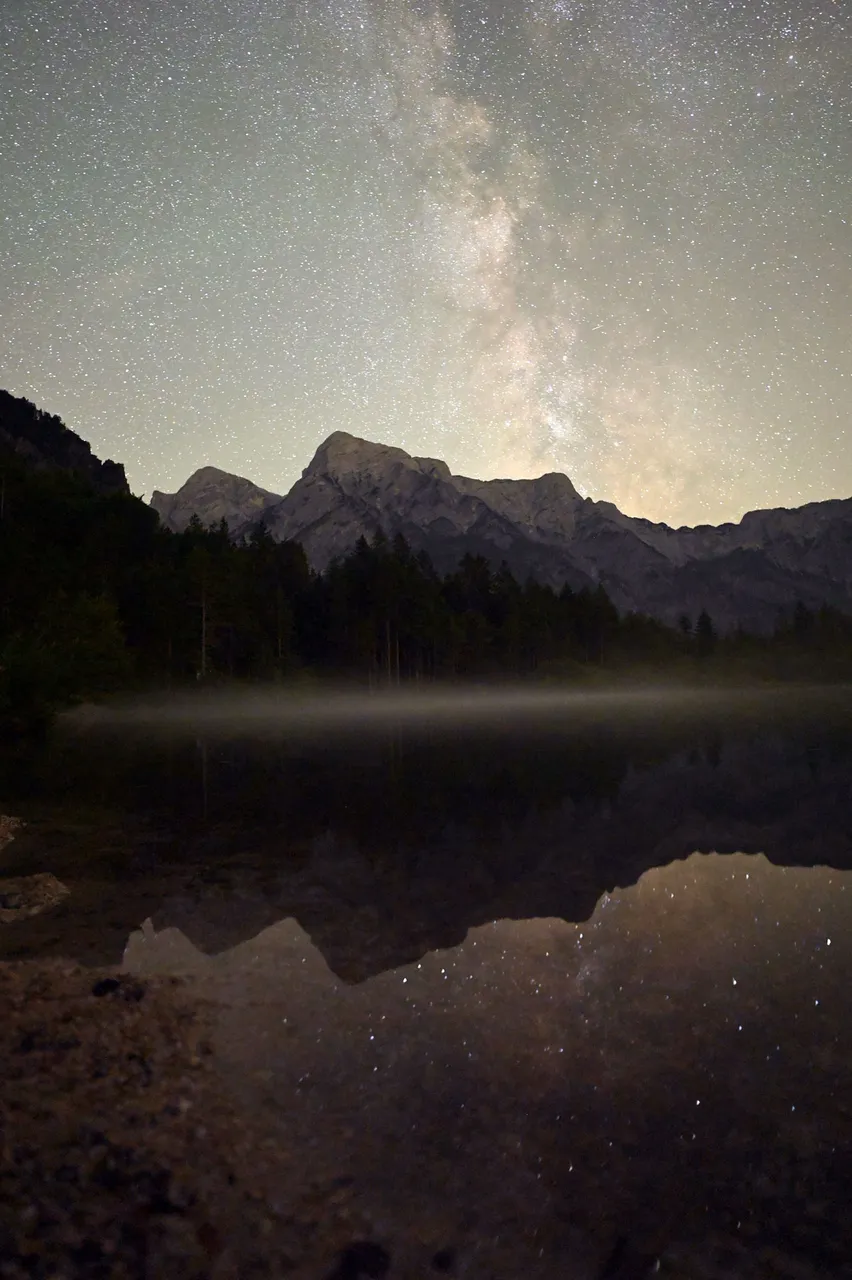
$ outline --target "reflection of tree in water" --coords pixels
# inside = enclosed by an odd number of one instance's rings
[[[683,795],[697,796],[701,811],[770,822],[791,806],[790,784],[819,786],[821,775],[843,766],[852,751],[850,735],[809,726],[784,733],[726,733],[702,723],[620,725],[615,714],[607,723],[597,722],[569,735],[548,730],[463,732],[392,730],[329,742],[216,735],[147,739],[141,734],[58,739],[0,764],[0,793],[50,805],[137,816],[174,834],[177,858],[190,849],[211,861],[236,849],[290,862],[326,831],[352,843],[366,858],[404,857],[404,850],[435,846],[449,830],[465,833],[471,844],[508,858],[512,833],[569,807],[580,819],[602,814],[651,785],[679,800],[671,771],[683,777]],[[740,751],[748,777],[730,767],[733,750]],[[530,854],[520,841],[514,854],[519,868]]]
[[[266,827],[277,822],[292,840],[308,839],[329,826],[361,843],[396,839],[413,825],[420,833],[434,831],[450,821],[484,833],[522,821],[529,813],[557,807],[569,798],[577,802],[614,798],[628,766],[628,748],[600,737],[565,743],[539,739],[407,737],[399,733],[392,739],[302,750],[269,741],[207,739],[145,743],[130,736],[119,742],[52,744],[10,760],[0,774],[11,794],[97,804],[197,822],[203,816],[205,788],[209,821]]]
[[[559,808],[566,800],[593,803],[616,795],[627,768],[627,758],[623,751],[599,750],[582,742],[557,747],[533,740],[526,742],[501,742],[441,744],[435,748],[414,743],[400,749],[391,771],[386,760],[374,760],[368,776],[361,775],[358,787],[339,786],[343,770],[333,769],[320,780],[320,792],[331,796],[330,814],[336,828],[346,831],[357,842],[399,838],[400,833],[414,829],[420,836],[436,833],[449,822],[485,836],[520,824],[532,814]]]
[[[46,870],[72,886],[79,877],[96,887],[98,920],[108,913],[109,929],[92,936],[90,952],[114,964],[144,899],[148,915],[181,894],[199,919],[211,919],[199,935],[204,949],[227,946],[288,915],[301,921],[337,973],[352,981],[440,946],[456,946],[471,926],[499,918],[555,917],[585,922],[604,891],[632,884],[648,869],[697,850],[764,852],[777,864],[852,866],[849,737],[798,724],[788,732],[712,732],[692,722],[662,732],[649,723],[620,729],[612,718],[569,736],[544,729],[530,734],[412,732],[336,739],[336,743],[213,736],[144,742],[142,736],[56,740],[32,760],[26,806],[6,790],[3,806],[30,819],[47,812],[47,828],[33,820],[14,854],[28,870]],[[68,954],[59,926],[26,946]],[[79,898],[72,897],[67,928],[80,919]]]

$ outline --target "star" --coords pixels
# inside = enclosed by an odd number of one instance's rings
[[[740,518],[744,510],[852,494],[848,304],[851,282],[848,12],[797,0],[732,7],[724,0],[686,7],[678,0],[625,7],[613,0],[440,0],[436,3],[330,0],[279,7],[266,0],[183,0],[176,12],[106,0],[95,21],[84,0],[59,0],[51,17],[14,5],[2,16],[4,97],[0,117],[5,209],[0,227],[0,385],[60,416],[101,454],[124,462],[135,491],[175,490],[194,469],[211,463],[281,493],[297,478],[319,443],[337,428],[448,462],[454,473],[519,477],[564,470],[580,491],[636,514],[677,524]]]

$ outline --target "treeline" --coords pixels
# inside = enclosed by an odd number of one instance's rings
[[[64,472],[35,472],[11,456],[0,460],[0,713],[8,722],[41,714],[77,699],[119,689],[225,679],[273,680],[303,673],[352,677],[375,684],[455,678],[544,676],[582,678],[590,673],[724,671],[775,675],[820,675],[820,664],[839,676],[851,668],[852,620],[829,608],[815,615],[800,607],[769,639],[740,635],[720,639],[707,613],[671,628],[642,615],[620,616],[603,589],[575,591],[516,581],[506,567],[494,570],[482,557],[467,556],[452,575],[440,577],[425,554],[413,552],[402,539],[363,541],[322,575],[312,572],[298,543],[275,543],[262,526],[244,546],[231,543],[226,526],[206,530],[196,521],[181,535],[162,529],[153,510],[129,494],[96,494],[82,481]]]

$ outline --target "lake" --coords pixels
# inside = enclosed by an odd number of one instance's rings
[[[139,973],[182,973],[216,1008],[216,1066],[229,1090],[299,1157],[307,1180],[335,1178],[394,1259],[389,1275],[608,1276],[833,1276],[852,1275],[852,1018],[852,690],[658,690],[567,695],[553,690],[446,690],[436,694],[221,694],[74,713],[48,743],[1,761],[0,797],[30,824],[2,854],[3,876],[51,871],[71,892],[53,911],[0,927],[0,959],[64,956]]]

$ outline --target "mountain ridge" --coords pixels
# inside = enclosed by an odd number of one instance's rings
[[[150,502],[168,528],[181,530],[195,513],[207,524],[226,519],[233,537],[245,539],[262,520],[274,539],[301,541],[312,567],[319,571],[350,550],[359,537],[403,534],[415,550],[427,551],[440,571],[451,571],[465,553],[482,554],[493,564],[507,563],[515,576],[578,589],[602,584],[620,610],[646,612],[669,623],[707,607],[721,629],[767,629],[799,599],[812,608],[827,603],[852,611],[852,498],[809,503],[799,508],[768,508],[747,512],[738,523],[674,527],[621,513],[614,504],[580,496],[568,476],[552,471],[538,478],[481,480],[454,475],[444,461],[413,456],[398,447],[374,443],[337,430],[322,443],[288,494],[278,495],[215,468],[201,468],[174,495],[155,493]]]

